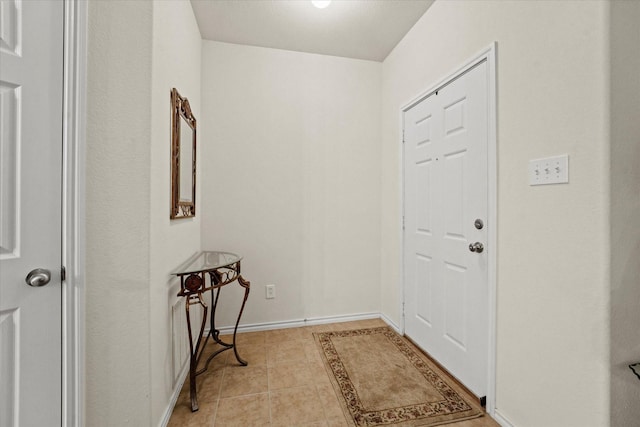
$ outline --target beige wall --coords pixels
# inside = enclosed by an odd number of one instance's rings
[[[151,87],[149,81],[152,69],[152,2],[107,1],[92,1],[88,8],[87,129],[86,152],[86,224],[85,389],[86,393],[85,420],[87,426],[151,426],[150,411],[149,329],[150,313],[149,277],[150,255],[150,184]]]
[[[608,194],[607,163],[608,159],[607,2],[440,1],[435,3],[411,30],[383,63],[382,92],[382,183],[381,206],[382,311],[400,323],[399,303],[401,298],[401,231],[400,107],[493,42],[497,40],[498,106],[498,248],[491,248],[498,252],[497,291],[497,413],[516,426],[607,426],[609,414],[608,375]],[[570,155],[570,184],[530,188],[526,174],[529,159],[565,153]]]
[[[640,269],[640,185],[640,87],[640,2],[616,1],[611,3],[611,155],[611,353],[611,427],[621,427],[635,425],[640,421],[640,382],[628,368],[628,364],[640,362]]]
[[[202,60],[202,243],[205,248],[227,250],[244,255],[243,273],[252,283],[251,295],[243,319],[243,324],[376,312],[380,306],[379,277],[380,169],[379,128],[381,63],[205,41]],[[229,303],[221,307],[221,326],[232,325],[237,306]],[[276,284],[276,299],[266,301],[264,285]]]
[[[202,127],[200,101],[201,38],[190,3],[182,0],[163,0],[154,2],[153,15],[153,49],[151,117],[151,153],[150,157],[151,179],[150,194],[151,198],[150,269],[150,320],[151,418],[156,426],[166,412],[173,392],[180,384],[176,383],[180,361],[174,361],[173,341],[172,308],[178,301],[179,281],[170,279],[169,273],[200,248],[200,226],[202,215],[200,200],[200,168],[197,168],[196,218],[169,220],[170,194],[170,146],[171,124],[170,91],[174,86],[182,96],[187,98],[197,122],[199,132]],[[177,316],[184,316],[179,304]]]
[[[172,360],[171,313],[178,285],[167,276],[171,270],[200,248],[200,218],[169,221],[170,171],[170,89],[175,86],[189,101],[198,120],[200,109],[200,35],[189,3],[181,1],[132,2],[128,1],[94,1],[89,4],[89,18],[87,106],[87,208],[86,377],[86,424],[98,426],[148,426],[161,424],[176,386]]]

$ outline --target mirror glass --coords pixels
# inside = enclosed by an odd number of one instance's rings
[[[193,134],[192,130],[185,120],[181,116],[180,131],[180,165],[179,188],[179,203],[193,202],[192,196],[193,183],[192,170],[191,166],[193,162],[192,148],[191,144],[187,143],[193,139]]]
[[[196,162],[196,120],[191,110],[187,98],[181,96],[174,87],[171,92],[172,124],[171,149],[171,204],[170,219],[195,217]]]

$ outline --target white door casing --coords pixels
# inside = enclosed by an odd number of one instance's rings
[[[62,304],[61,297],[62,193],[63,1],[33,1],[3,0],[0,4],[0,145],[1,153],[0,200],[0,426],[46,426],[59,425],[61,421],[62,370],[61,341]],[[36,267],[51,270],[51,282],[41,287],[27,286],[25,276]]]
[[[489,314],[488,257],[492,249],[488,243],[488,231],[492,226],[488,210],[489,73],[486,58],[447,81],[423,99],[403,110],[404,142],[404,285],[405,333],[479,397],[488,395],[489,331]],[[469,245],[478,242],[485,247],[481,253],[470,251]],[[474,223],[477,218],[484,223],[479,230]]]

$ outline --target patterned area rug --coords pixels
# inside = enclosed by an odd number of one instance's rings
[[[483,412],[479,405],[464,400],[456,385],[447,381],[439,369],[405,339],[386,326],[376,328],[314,333],[315,340],[320,349],[326,367],[347,418],[351,418],[354,426],[436,426],[483,416]]]

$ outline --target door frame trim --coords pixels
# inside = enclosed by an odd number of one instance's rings
[[[62,265],[66,271],[65,278],[62,282],[62,409],[61,425],[65,427],[80,427],[84,425],[84,335],[85,243],[85,160],[86,74],[87,54],[86,50],[87,30],[87,2],[80,0],[64,0],[63,117],[62,211]]]
[[[421,101],[431,95],[444,86],[470,70],[483,61],[487,62],[488,92],[488,129],[487,151],[488,161],[487,177],[488,187],[488,209],[487,224],[490,224],[487,231],[487,245],[494,250],[488,251],[488,322],[489,330],[486,409],[488,414],[492,416],[495,414],[496,378],[497,293],[497,257],[498,253],[497,240],[497,102],[497,42],[492,42],[490,45],[456,68],[453,72],[442,78],[401,107],[400,112],[400,120],[401,138],[399,146],[401,153],[400,157],[401,167],[401,222],[399,226],[402,246],[400,257],[401,267],[401,278],[400,313],[402,313],[401,330],[405,334],[405,317],[404,313],[405,293],[405,255],[404,212],[405,200],[404,133],[404,113]]]

